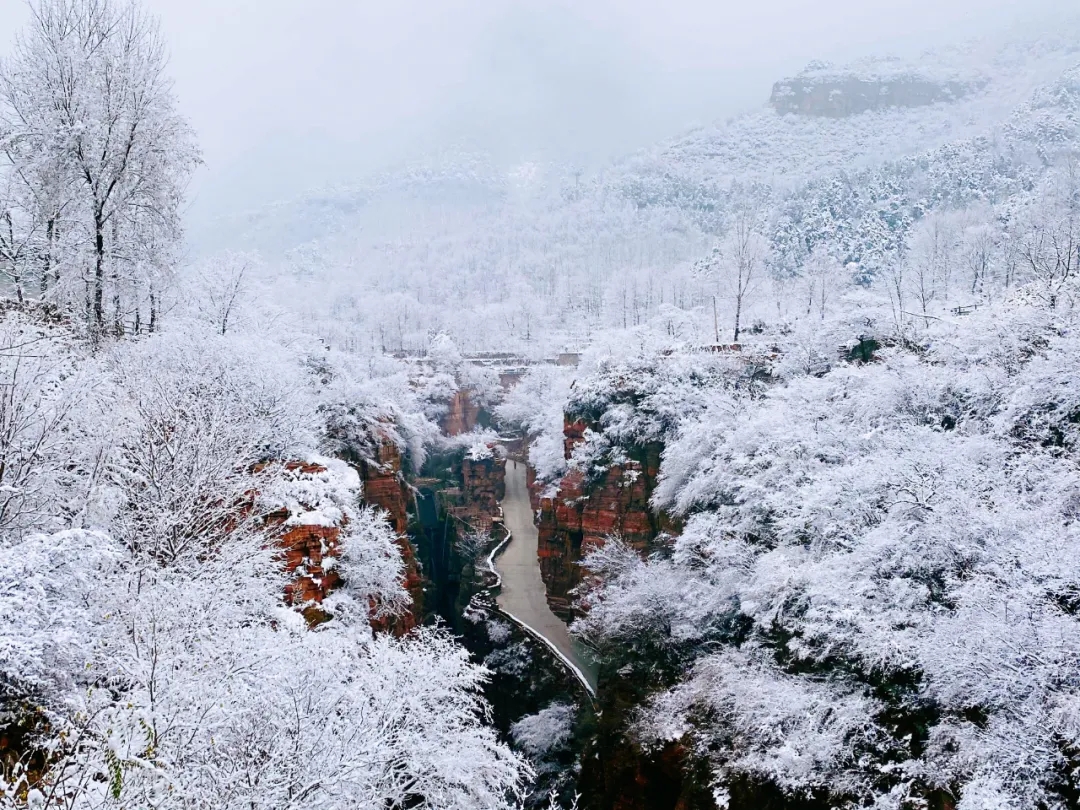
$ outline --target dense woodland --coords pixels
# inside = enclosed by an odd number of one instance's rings
[[[835,118],[759,112],[689,133],[596,171],[526,162],[509,168],[459,153],[223,221],[229,249],[187,249],[182,226],[187,183],[201,160],[196,138],[176,103],[157,21],[127,0],[35,0],[32,21],[0,65],[0,704],[4,737],[0,808],[482,808],[536,806],[547,754],[574,744],[576,706],[558,700],[498,733],[484,692],[497,661],[480,662],[438,621],[398,634],[372,630],[411,608],[400,544],[385,515],[363,506],[355,459],[371,459],[376,436],[394,444],[414,478],[432,453],[492,444],[493,428],[446,440],[436,423],[459,388],[494,415],[498,430],[525,435],[539,493],[554,498],[568,472],[594,482],[648,445],[663,450],[650,508],[673,526],[643,552],[614,535],[589,550],[573,628],[615,680],[647,685],[619,733],[646,754],[676,741],[703,770],[712,807],[744,809],[749,784],[778,808],[1080,808],[1080,534],[1080,391],[1080,29],[1067,21],[1049,36],[975,43],[925,56],[918,68],[927,81],[969,81],[960,98]],[[282,598],[289,581],[273,542],[278,514],[305,525],[343,527],[340,581],[316,627]],[[506,351],[530,361],[580,351],[580,366],[534,365],[509,392],[468,354]],[[868,60],[844,75],[904,75],[905,65]],[[565,421],[587,423],[583,441],[567,450]]]
[[[715,805],[735,807],[747,784],[769,784],[799,807],[1076,807],[1078,661],[1072,507],[1077,491],[1075,374],[1080,211],[1076,148],[1079,74],[1070,69],[1009,116],[994,138],[975,138],[871,169],[809,182],[749,225],[738,207],[726,233],[693,270],[717,272],[727,283],[727,342],[737,335],[740,279],[757,274],[759,302],[739,352],[712,352],[678,332],[680,315],[694,336],[693,313],[668,311],[667,341],[655,329],[637,345],[615,337],[595,340],[574,375],[540,371],[511,394],[503,413],[537,435],[531,454],[539,475],[554,483],[570,469],[594,479],[653,442],[663,446],[663,462],[651,506],[683,521],[678,536],[661,536],[646,558],[614,537],[584,559],[591,576],[578,594],[585,613],[573,627],[627,678],[655,684],[626,730],[647,748],[682,740],[710,765]],[[591,426],[569,459],[563,455],[563,414]]]
[[[482,808],[510,805],[528,782],[529,766],[490,728],[481,687],[488,675],[448,633],[432,626],[403,637],[372,633],[369,620],[407,610],[400,553],[384,516],[359,506],[360,476],[336,456],[366,454],[377,424],[416,465],[436,432],[427,399],[392,362],[384,369],[329,351],[286,312],[252,306],[242,295],[250,257],[224,255],[201,267],[180,267],[180,204],[199,151],[173,97],[156,22],[134,5],[110,0],[50,0],[34,5],[34,20],[0,70],[0,265],[9,287],[0,330],[0,696],[5,718],[31,739],[18,760],[4,757],[0,807]],[[332,620],[314,632],[281,598],[288,580],[273,547],[267,517],[283,508],[296,523],[346,526],[338,568],[346,586],[333,595]]]

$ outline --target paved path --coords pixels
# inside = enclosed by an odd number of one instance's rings
[[[595,667],[585,652],[569,635],[566,624],[551,612],[546,599],[546,589],[541,577],[538,562],[538,535],[527,487],[527,469],[524,463],[508,460],[505,474],[506,494],[502,504],[505,524],[512,538],[494,563],[502,579],[502,587],[497,599],[499,608],[545,640],[576,672],[579,679],[583,679],[591,692],[595,692],[596,680]]]

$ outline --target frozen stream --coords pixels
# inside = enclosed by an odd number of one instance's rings
[[[569,635],[566,624],[550,611],[546,598],[546,589],[541,577],[538,562],[538,534],[527,487],[527,466],[523,463],[508,459],[505,474],[506,495],[502,503],[505,524],[512,538],[498,556],[495,566],[502,580],[497,602],[502,611],[537,636],[555,651],[585,685],[590,693],[595,693],[596,671],[586,652]]]

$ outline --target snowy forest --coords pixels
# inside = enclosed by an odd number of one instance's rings
[[[184,232],[190,182],[204,159],[170,77],[169,47],[156,16],[134,0],[32,0],[30,19],[0,65],[0,809],[743,810],[1077,810],[1080,796],[1080,20],[1063,18],[1051,31],[959,42],[910,60],[869,55],[845,65],[816,62],[776,83],[766,106],[680,135],[593,168],[530,159],[512,164],[454,148],[351,183],[228,215],[197,245]],[[526,573],[505,565],[511,497],[521,497],[536,527]],[[537,619],[507,606],[523,577],[540,589]],[[527,491],[511,495],[510,475],[521,467]]]

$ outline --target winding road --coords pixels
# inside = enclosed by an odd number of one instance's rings
[[[502,505],[505,525],[512,537],[494,564],[502,581],[497,600],[500,610],[545,642],[568,666],[591,694],[596,694],[596,667],[582,647],[570,637],[565,623],[552,613],[546,600],[546,589],[540,574],[538,559],[538,536],[527,486],[527,466],[523,463],[508,459],[505,474],[506,493]]]

